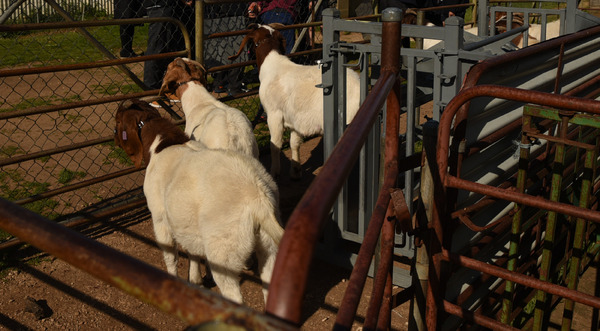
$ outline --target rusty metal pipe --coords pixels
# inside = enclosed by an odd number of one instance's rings
[[[75,108],[91,106],[113,102],[116,102],[131,98],[140,98],[149,96],[158,95],[158,90],[151,90],[137,93],[132,93],[124,95],[104,97],[90,100],[65,103],[58,105],[52,105],[36,107],[23,110],[11,111],[0,113],[0,120],[3,120],[20,117],[47,113]]]
[[[477,85],[481,77],[488,71],[502,66],[507,63],[522,61],[521,58],[533,56],[557,49],[566,45],[584,40],[587,38],[600,34],[600,26],[591,28],[569,35],[553,39],[534,45],[527,47],[515,52],[511,52],[498,56],[489,58],[479,63],[471,68],[462,86],[462,90],[468,89]],[[455,122],[457,127],[461,129],[456,131],[455,136],[458,140],[462,139],[464,135],[463,129],[467,120],[470,102],[466,102],[461,108],[456,116]]]
[[[36,247],[57,257],[97,278],[163,310],[193,325],[214,321],[218,321],[251,329],[278,330],[294,330],[295,328],[286,323],[226,300],[216,293],[192,285],[151,266],[42,217],[0,198],[0,227]]]
[[[379,112],[397,80],[397,75],[400,66],[399,57],[399,46],[390,45],[385,42],[382,46],[382,74],[330,155],[319,174],[313,181],[292,213],[286,226],[286,232],[281,241],[270,286],[269,295],[266,306],[266,311],[284,320],[296,324],[300,323],[302,300],[306,287],[307,276],[315,245],[335,200],[354,164]],[[392,30],[385,27],[392,22],[384,22],[383,32],[384,36]],[[399,42],[394,35],[390,35],[388,40],[392,43]],[[395,56],[396,60],[391,59],[390,56]],[[390,53],[396,48],[396,53]],[[384,209],[388,206],[386,202]]]
[[[327,216],[343,184],[359,154],[360,148],[364,142],[377,116],[378,111],[385,101],[385,97],[395,81],[395,76],[390,72],[383,72],[351,123],[325,163],[318,176],[313,181],[292,213],[286,226],[286,232],[280,244],[267,302],[267,312],[293,323],[299,323],[302,299],[306,286],[306,280],[310,263],[314,249],[314,244],[318,238]]]
[[[600,297],[598,297],[574,290],[569,289],[562,286],[539,280],[533,277],[514,272],[509,271],[503,268],[495,266],[470,258],[453,253],[444,248],[440,256],[444,260],[454,263],[460,266],[484,273],[520,284],[525,286],[543,291],[555,295],[598,309],[600,309]]]
[[[384,172],[383,184],[374,210],[372,215],[356,261],[336,319],[336,328],[350,328],[354,319],[369,267],[371,263],[377,241],[385,216],[387,208],[391,208],[390,203],[390,189],[395,186],[398,173],[398,149],[399,143],[398,136],[399,130],[400,96],[397,79],[393,91],[388,91],[387,102],[385,145]],[[390,37],[400,35],[401,25],[400,18],[395,22],[385,21],[382,30],[383,37],[389,37],[394,43],[382,43],[382,70],[394,72],[394,77],[397,77],[400,67],[399,57],[400,49],[399,39]],[[371,316],[371,326],[374,327],[377,320],[376,316]],[[390,14],[384,11],[384,19]],[[381,282],[386,280],[380,278]],[[387,261],[382,261],[383,265]]]
[[[305,193],[290,217],[286,229],[286,233],[281,241],[272,279],[267,304],[267,312],[293,323],[299,323],[301,315],[301,303],[306,286],[306,281],[314,247],[331,207],[335,201],[340,190],[353,165],[378,113],[385,101],[385,97],[392,87],[395,81],[393,73],[385,71],[380,77],[351,123],[325,163],[319,174],[313,181]]]
[[[381,231],[381,256],[379,265],[377,269],[371,296],[363,328],[367,330],[375,329],[380,317],[387,312],[381,311],[382,301],[383,303],[384,293],[390,273],[392,269],[395,227],[396,221],[393,209],[393,203],[390,202],[388,206],[387,211],[383,219],[383,223]]]
[[[84,213],[77,216],[64,222],[59,222],[60,225],[71,228],[87,223],[93,222],[120,213],[124,213],[133,209],[146,206],[146,202],[145,197],[140,197],[140,198],[118,206],[113,205],[105,209],[88,213]],[[19,237],[14,237],[6,241],[0,243],[0,251],[12,247],[25,243]]]
[[[0,70],[0,77],[6,77],[50,73],[65,71],[80,70],[94,68],[108,67],[131,63],[140,62],[178,57],[179,56],[186,56],[188,52],[184,51],[178,51],[166,53],[162,53],[153,55],[142,55],[132,58],[118,59],[100,60],[92,62],[71,64],[48,66],[41,67],[23,68]]]
[[[505,190],[486,185],[475,183],[460,179],[451,175],[447,175],[446,180],[446,186],[486,195],[500,199],[514,202],[529,206],[555,212],[581,218],[598,223],[600,223],[600,212],[587,209],[560,202],[553,202],[541,197],[532,196],[527,194],[520,193],[510,190]]]
[[[143,169],[139,169],[134,167],[130,167],[130,168],[110,173],[106,175],[79,182],[75,184],[68,185],[52,190],[47,191],[24,198],[17,200],[13,201],[15,204],[22,205],[30,203],[55,196],[64,193],[74,191],[81,188],[91,186],[95,184],[114,179],[133,173],[142,171]]]
[[[477,313],[471,312],[459,306],[444,300],[443,303],[443,309],[447,312],[463,319],[469,320],[474,322],[481,326],[485,327],[492,330],[520,330],[518,329],[501,323],[493,319],[483,315]]]
[[[534,197],[526,194],[500,189],[465,181],[449,175],[447,171],[450,134],[450,128],[454,117],[462,105],[474,98],[486,96],[512,100],[525,103],[533,103],[561,109],[600,114],[600,102],[596,101],[535,91],[527,91],[509,87],[486,85],[482,85],[463,90],[449,103],[441,117],[439,129],[437,162],[440,179],[447,186],[464,189],[502,199],[561,213],[594,221],[600,223],[600,213],[563,203],[550,202],[540,197]]]
[[[577,98],[536,91],[531,91],[508,87],[489,85],[480,85],[463,90],[453,98],[445,109],[440,119],[438,142],[438,152],[437,157],[440,174],[440,178],[443,183],[447,171],[450,133],[452,122],[462,106],[472,99],[486,96],[526,103],[534,103],[540,105],[569,110],[600,114],[600,102],[596,101]]]

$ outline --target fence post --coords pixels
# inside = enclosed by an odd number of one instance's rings
[[[204,38],[204,0],[195,2],[195,34],[194,38],[195,48],[195,60],[200,63],[204,65],[204,44],[203,46]]]

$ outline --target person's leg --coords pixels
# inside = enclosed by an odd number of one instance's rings
[[[168,52],[172,37],[173,24],[158,22],[150,24],[148,34],[148,43],[146,53],[148,55],[153,55]],[[149,87],[153,89],[159,89],[161,85],[163,76],[169,61],[167,60],[151,60],[145,62],[144,69],[144,83]],[[161,17],[163,16],[172,17],[172,9],[168,7],[160,7],[148,9],[148,17]]]
[[[121,46],[120,57],[132,57],[136,55],[133,50],[133,39],[135,27],[134,25],[120,25],[120,37],[122,48]]]
[[[114,0],[114,19],[124,19],[137,17],[136,16],[139,9],[139,3],[134,1],[118,0]],[[128,57],[135,56],[135,54],[132,47],[133,43],[134,29],[135,31],[134,25],[120,25],[119,29],[120,33],[121,46],[121,50],[119,55],[122,57]]]

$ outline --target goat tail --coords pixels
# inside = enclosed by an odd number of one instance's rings
[[[263,230],[265,234],[272,239],[277,247],[284,233],[284,231],[280,223],[280,219],[278,207],[270,197],[266,196],[262,196],[258,205],[254,210],[254,217],[255,226],[256,224],[262,233]]]

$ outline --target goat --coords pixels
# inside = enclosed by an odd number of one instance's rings
[[[175,94],[180,100],[186,120],[185,132],[190,138],[201,142],[209,148],[217,148],[235,151],[257,158],[259,154],[258,147],[251,123],[244,113],[219,101],[208,92],[205,87],[206,83],[204,69],[200,63],[186,58],[177,58],[168,65],[159,94],[163,94],[168,91]]]
[[[279,242],[283,235],[278,208],[278,187],[257,159],[235,152],[218,149],[209,149],[200,142],[190,140],[188,136],[169,120],[160,116],[156,110],[141,101],[125,101],[118,109],[115,116],[116,126],[114,140],[130,157],[139,169],[144,161],[147,166],[143,188],[152,217],[156,240],[162,250],[167,270],[172,275],[177,275],[177,244],[190,255],[189,281],[200,285],[202,281],[199,266],[200,258],[205,257],[212,271],[215,281],[223,296],[235,302],[243,303],[238,277],[246,261],[255,250],[256,252],[265,301]]]
[[[298,65],[285,56],[285,41],[281,34],[270,25],[251,25],[251,31],[244,37],[238,53],[228,58],[232,61],[241,54],[248,41],[252,41],[252,46],[255,51],[260,80],[259,95],[262,104],[267,115],[267,122],[271,138],[271,174],[277,178],[280,172],[280,154],[282,143],[284,127],[291,129],[290,140],[290,145],[292,156],[290,175],[294,180],[301,177],[301,169],[299,155],[299,148],[303,137],[323,134],[323,92],[317,85],[322,84],[322,76],[320,67],[316,65]],[[360,99],[360,87],[359,76],[352,69],[347,69],[347,105],[346,112],[347,124],[353,119],[359,107]]]

